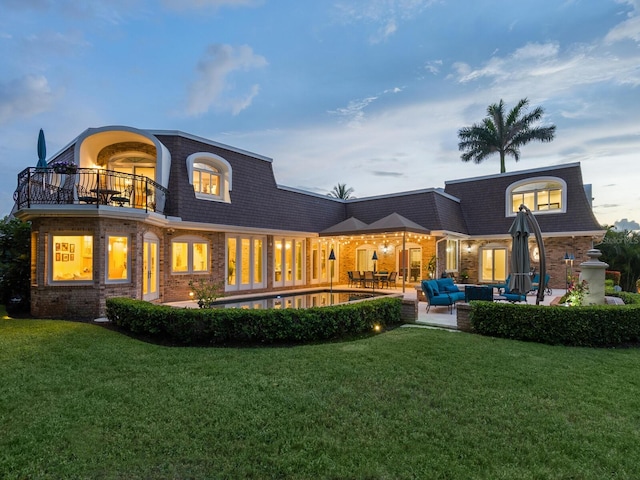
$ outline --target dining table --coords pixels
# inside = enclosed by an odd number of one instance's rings
[[[112,198],[121,194],[122,192],[119,190],[107,188],[96,188],[89,190],[93,193],[95,193],[99,200],[99,203],[106,205],[110,203]]]

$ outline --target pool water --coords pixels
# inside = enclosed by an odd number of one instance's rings
[[[335,291],[332,293],[328,291],[315,292],[300,294],[292,294],[264,297],[258,297],[236,301],[226,302],[222,300],[215,303],[214,308],[229,308],[262,309],[305,308],[326,306],[355,301],[380,296],[380,294],[373,293],[351,292],[345,292]]]

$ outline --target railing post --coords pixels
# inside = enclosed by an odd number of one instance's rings
[[[31,169],[29,168],[27,175],[27,208],[30,208],[31,204],[30,199],[31,201]]]

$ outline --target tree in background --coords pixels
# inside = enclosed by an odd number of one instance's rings
[[[30,296],[30,261],[31,225],[14,218],[5,217],[0,223],[0,303],[6,306],[10,311],[12,298],[19,298],[23,301],[14,306],[27,308]]]
[[[346,184],[341,184],[339,183],[331,189],[333,190],[327,195],[337,198],[345,200],[352,197],[351,195],[355,189],[351,188],[347,188]]]
[[[500,173],[506,173],[505,158],[509,154],[517,162],[520,157],[520,147],[534,140],[545,142],[553,140],[555,133],[555,125],[544,127],[537,127],[533,125],[542,118],[544,111],[541,107],[537,107],[531,113],[526,113],[528,99],[524,98],[511,110],[505,118],[504,103],[502,98],[499,103],[490,105],[487,109],[487,116],[482,123],[460,129],[458,133],[459,139],[459,150],[464,152],[460,158],[465,162],[472,160],[479,165],[488,156],[497,152],[500,156]]]
[[[607,231],[603,240],[597,247],[603,254],[600,260],[609,264],[608,270],[618,271],[621,273],[620,280],[620,286],[625,291],[632,292],[636,292],[636,282],[640,277],[640,233],[632,231],[617,231],[610,227],[605,226]]]

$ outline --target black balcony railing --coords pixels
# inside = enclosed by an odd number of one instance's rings
[[[109,170],[90,168],[82,168],[59,170],[29,167],[18,174],[18,186],[13,196],[19,209],[45,204],[66,204],[89,205],[99,208],[106,205],[163,213],[168,190],[148,177]]]

